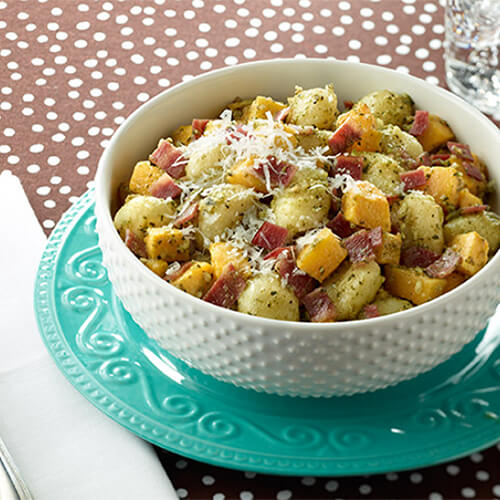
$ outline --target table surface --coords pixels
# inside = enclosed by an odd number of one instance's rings
[[[116,128],[141,104],[166,88],[206,71],[248,61],[281,57],[332,57],[382,65],[410,73],[445,88],[442,45],[444,28],[442,8],[436,0],[354,0],[333,2],[328,0],[239,0],[146,1],[8,0],[0,3],[0,171],[9,169],[20,178],[38,218],[48,235],[68,206],[92,185],[98,159]],[[346,478],[283,477],[233,471],[196,462],[159,449],[158,454],[180,498],[242,499],[275,498],[282,500],[293,498],[482,498],[500,497],[499,445],[451,463],[414,471],[373,476]]]

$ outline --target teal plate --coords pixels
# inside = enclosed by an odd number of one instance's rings
[[[500,439],[500,313],[492,319],[489,326],[459,353],[430,372],[391,388],[364,395],[318,399],[304,399],[275,396],[238,388],[204,375],[165,352],[135,324],[114,293],[102,263],[96,235],[92,192],[88,192],[66,213],[51,235],[39,268],[35,294],[35,306],[41,334],[59,369],[86,398],[111,418],[142,438],[170,451],[219,466],[267,473],[293,475],[359,475],[422,467],[454,459],[490,445]]]

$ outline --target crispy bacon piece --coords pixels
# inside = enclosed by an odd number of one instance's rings
[[[150,188],[150,192],[154,197],[166,199],[167,198],[176,198],[182,194],[182,190],[173,180],[168,174],[164,174],[163,176],[158,179],[152,184]]]
[[[357,140],[361,138],[361,134],[359,129],[355,127],[350,120],[346,120],[340,127],[336,129],[331,137],[328,142],[328,144],[333,154],[337,154],[345,151]]]
[[[337,235],[342,238],[345,238],[349,236],[354,233],[354,229],[352,228],[350,223],[346,220],[340,211],[335,217],[325,225],[330,229]]]
[[[438,166],[445,165],[448,160],[450,159],[451,155],[449,154],[444,153],[440,153],[438,154],[434,154],[430,155],[431,165]]]
[[[350,156],[346,155],[342,155],[337,157],[335,161],[335,175],[347,174],[351,176],[354,180],[361,180],[364,162],[362,157]]]
[[[424,171],[419,169],[407,172],[405,172],[400,174],[401,181],[403,182],[405,192],[406,191],[411,190],[425,185],[427,181],[427,178]]]
[[[278,273],[292,288],[299,299],[308,293],[314,288],[315,280],[297,267],[296,264],[292,249],[289,247],[282,250],[277,257],[275,269]]]
[[[343,103],[346,110],[350,110],[354,105],[354,102],[350,100],[344,100]]]
[[[195,139],[199,138],[204,132],[206,127],[210,120],[208,119],[193,119],[192,122],[192,133]]]
[[[297,170],[297,166],[277,160],[275,156],[270,155],[263,161],[257,164],[254,168],[255,171],[261,178],[266,179],[266,171],[269,176],[271,187],[277,187],[275,186],[285,187],[289,185]]]
[[[181,212],[178,217],[174,220],[173,225],[177,227],[183,226],[192,220],[198,215],[199,207],[198,202],[190,205]]]
[[[226,137],[226,143],[229,145],[240,140],[244,137],[248,136],[248,131],[242,126],[244,125],[236,125],[238,126],[228,128],[228,131]]]
[[[448,141],[447,144],[448,150],[453,154],[463,160],[474,161],[470,147],[468,145],[451,141]]]
[[[171,176],[176,179],[177,179],[185,175],[185,166],[186,162],[183,158],[182,152],[166,140],[162,139],[154,152],[149,157],[149,161],[165,171]]]
[[[364,317],[368,319],[368,318],[372,318],[379,317],[380,313],[376,304],[367,304],[363,309]]]
[[[480,213],[486,210],[488,210],[489,206],[487,205],[473,205],[475,206],[464,207],[460,209],[460,214],[462,215],[475,214]]]
[[[252,244],[270,250],[283,246],[288,236],[288,229],[266,221],[262,225],[252,239]]]
[[[336,315],[336,308],[325,290],[321,288],[317,288],[303,297],[302,298],[302,302],[308,312],[311,322],[334,322]]]
[[[439,255],[432,251],[422,247],[410,247],[402,250],[400,260],[401,264],[408,267],[422,267],[426,268],[438,259]]]
[[[290,106],[287,107],[276,113],[275,117],[274,117],[276,121],[278,121],[285,122],[286,118],[288,115],[290,111]]]
[[[352,263],[367,262],[374,260],[375,256],[374,249],[382,245],[383,232],[380,226],[369,231],[364,229],[358,231],[349,237],[343,240],[344,247],[348,250],[350,259]]]
[[[338,213],[341,207],[341,197],[333,193],[331,193],[331,202],[330,206],[332,213]]]
[[[414,136],[419,136],[423,134],[427,129],[429,125],[429,111],[421,110],[416,111],[414,120],[412,126],[409,131],[410,134]]]
[[[191,267],[193,263],[192,261],[188,261],[188,262],[183,263],[177,270],[169,272],[168,269],[165,274],[164,279],[169,282],[175,281],[176,280],[181,276]]]
[[[277,259],[280,254],[288,250],[292,251],[293,247],[287,246],[285,247],[278,247],[271,251],[264,257],[263,256],[263,260]]]
[[[471,163],[467,161],[462,161],[462,164],[464,167],[467,175],[481,182],[485,181],[484,175],[482,173],[478,167],[472,163]]]
[[[427,166],[431,166],[432,164],[432,157],[426,152],[425,152],[418,156],[417,162],[418,166],[422,166],[420,165]]]
[[[130,230],[126,228],[125,239],[125,244],[136,256],[140,257],[147,258],[147,254],[145,244],[143,240],[136,235]]]
[[[246,282],[241,275],[237,272],[232,264],[228,264],[223,271],[221,275],[213,284],[203,298],[206,301],[222,307],[229,308],[233,306],[243,291],[246,285]]]
[[[461,259],[461,256],[450,248],[447,248],[443,254],[436,260],[433,263],[426,267],[425,271],[430,277],[435,278],[445,278],[451,274],[455,270]]]

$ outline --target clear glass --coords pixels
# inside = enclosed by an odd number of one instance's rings
[[[448,85],[452,91],[484,112],[493,115],[496,119],[500,119],[500,67],[499,60],[500,38],[500,0],[447,0],[445,15],[445,57],[446,77]]]

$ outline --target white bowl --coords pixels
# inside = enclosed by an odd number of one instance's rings
[[[464,284],[431,302],[400,313],[368,320],[321,324],[282,321],[250,316],[215,306],[180,291],[151,272],[127,249],[113,226],[112,218],[118,184],[128,179],[136,161],[146,158],[161,137],[165,137],[179,125],[191,122],[193,117],[211,117],[236,96],[244,98],[261,94],[283,99],[292,94],[296,84],[306,88],[333,83],[340,101],[355,100],[372,91],[385,88],[411,94],[418,108],[430,110],[447,120],[460,140],[471,145],[473,151],[487,163],[492,178],[500,185],[500,133],[487,118],[452,94],[413,77],[375,66],[331,60],[310,59],[306,60],[275,60],[245,64],[208,73],[167,90],[143,105],[128,118],[115,134],[100,160],[96,180],[96,205],[97,229],[104,262],[115,291],[136,322],[165,349],[188,364],[216,378],[242,387],[284,395],[313,396],[347,395],[380,389],[413,377],[434,367],[458,351],[480,331],[494,312],[500,298],[500,251],[483,269]],[[500,205],[498,192],[496,206]]]

